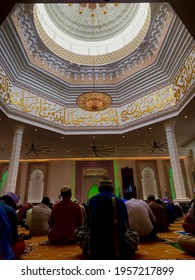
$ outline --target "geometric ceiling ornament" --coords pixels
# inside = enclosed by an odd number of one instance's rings
[[[35,26],[38,34],[43,43],[54,53],[60,57],[73,63],[84,65],[105,65],[121,59],[125,57],[135,50],[141,43],[144,39],[148,31],[151,20],[151,8],[149,3],[120,3],[116,6],[110,3],[103,7],[98,5],[94,11],[87,7],[82,9],[82,13],[79,13],[82,7],[78,4],[75,3],[70,5],[66,3],[61,4],[35,4],[33,13]],[[92,44],[91,39],[92,32],[89,25],[92,15],[94,15],[94,37],[95,45]]]

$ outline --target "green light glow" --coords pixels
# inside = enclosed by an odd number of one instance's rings
[[[118,170],[116,161],[114,161],[114,179],[115,191],[115,195],[118,196],[119,196],[119,183],[117,179],[117,170]]]
[[[93,184],[90,188],[88,192],[88,199],[99,193],[98,186],[97,184]]]
[[[169,171],[169,177],[170,187],[172,198],[173,201],[176,197],[174,184],[173,175],[172,168],[170,168]]]
[[[8,173],[8,171],[5,171],[2,176],[0,183],[0,193],[1,191],[2,190],[6,180]]]

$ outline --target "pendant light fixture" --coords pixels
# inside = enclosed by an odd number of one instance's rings
[[[104,110],[110,107],[112,103],[112,99],[111,96],[104,92],[100,92],[96,90],[95,79],[95,65],[94,60],[93,58],[92,77],[92,91],[83,93],[78,97],[76,102],[79,107],[83,109],[83,110],[96,112]],[[94,13],[93,9],[91,14],[92,22],[92,33],[93,45],[94,43],[94,18]]]

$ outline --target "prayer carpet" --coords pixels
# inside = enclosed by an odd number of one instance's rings
[[[170,232],[165,232],[159,233],[158,236],[163,239],[163,242],[146,242],[140,243],[137,251],[132,259],[135,260],[195,260],[195,256],[187,253],[182,250],[177,243],[177,237],[179,236],[179,232],[183,232],[182,223],[182,217],[170,225]],[[31,246],[32,250],[28,253],[21,256],[20,260],[83,260],[82,250],[77,244],[59,245],[51,245],[47,244],[47,236],[37,236],[24,241],[27,245]],[[29,234],[29,232],[23,228],[19,228],[19,233]]]

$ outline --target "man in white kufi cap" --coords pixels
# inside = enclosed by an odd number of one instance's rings
[[[72,193],[71,190],[70,186],[66,185],[61,188],[61,194],[62,200],[55,204],[52,209],[51,218],[51,228],[49,229],[48,236],[49,242],[52,243],[58,244],[65,243],[72,243],[76,242],[74,232],[76,228],[82,225],[82,216],[81,211],[79,205],[71,200]]]

